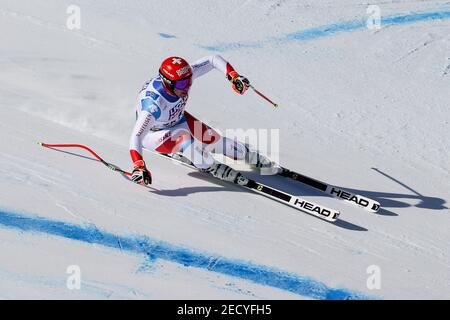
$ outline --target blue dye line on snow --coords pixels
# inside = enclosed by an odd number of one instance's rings
[[[198,46],[209,51],[222,52],[242,49],[245,48],[260,48],[271,43],[281,44],[293,41],[305,41],[318,39],[334,35],[338,33],[349,32],[359,30],[366,28],[366,18],[363,19],[332,24],[304,30],[288,34],[282,37],[275,38],[268,40],[256,42],[241,42],[225,43],[206,46],[200,45]],[[420,22],[438,20],[450,19],[450,11],[439,11],[435,12],[416,13],[386,17],[381,17],[381,26],[399,25]]]
[[[159,33],[159,35],[160,37],[168,39],[173,38],[178,38],[174,35],[163,33]]]
[[[93,226],[85,227],[40,217],[27,216],[0,210],[0,226],[33,233],[40,233],[107,247],[144,255],[151,260],[161,259],[181,264],[187,267],[194,267],[255,282],[255,283],[288,291],[306,297],[317,299],[374,299],[360,293],[338,288],[329,288],[324,284],[313,279],[286,272],[265,266],[253,264],[248,262],[230,259],[223,257],[213,256],[145,237],[127,236],[120,236],[99,230]]]

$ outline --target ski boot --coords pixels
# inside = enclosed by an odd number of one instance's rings
[[[281,173],[282,169],[276,162],[272,161],[267,157],[261,154],[256,151],[252,150],[246,145],[246,149],[245,162],[250,165],[253,170],[259,170],[261,174],[266,175],[275,175]]]
[[[248,184],[249,180],[243,175],[239,172],[233,169],[227,165],[217,162],[215,162],[211,167],[202,170],[221,180],[230,182],[244,186]]]

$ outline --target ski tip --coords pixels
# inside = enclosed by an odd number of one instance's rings
[[[318,218],[320,218],[327,221],[331,223],[335,223],[339,218],[340,214],[340,211],[337,211],[333,210],[329,216],[322,216]]]
[[[40,146],[43,146],[45,144],[42,142],[38,142],[36,143]]]
[[[380,211],[381,207],[380,203],[374,201],[371,207],[368,209],[370,212],[377,213]]]

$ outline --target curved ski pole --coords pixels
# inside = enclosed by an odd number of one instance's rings
[[[268,98],[254,87],[251,84],[247,86],[249,87],[257,94],[273,105],[276,109],[277,108],[280,106],[276,103],[275,103]]]
[[[114,165],[109,163],[102,159],[99,155],[89,148],[83,145],[77,144],[49,144],[41,142],[38,142],[38,145],[49,148],[80,148],[85,150],[92,154],[95,158],[110,169],[110,170],[124,174],[131,177],[131,173],[125,171]]]

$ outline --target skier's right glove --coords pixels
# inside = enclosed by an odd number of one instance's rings
[[[134,170],[132,171],[131,180],[136,183],[139,184],[149,186],[152,182],[152,177],[150,172],[146,167],[145,163],[143,160],[139,160],[135,162],[134,163]]]

